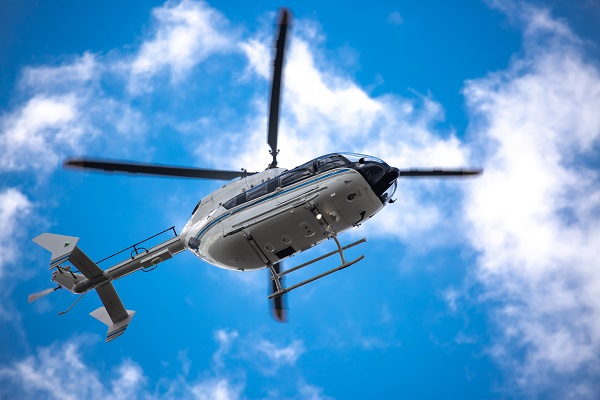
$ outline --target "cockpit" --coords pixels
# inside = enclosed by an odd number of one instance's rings
[[[227,210],[276,191],[279,187],[283,188],[337,168],[350,168],[359,172],[370,185],[372,189],[384,204],[392,197],[396,189],[396,179],[398,175],[398,170],[390,166],[380,159],[371,156],[353,153],[333,153],[319,157],[292,169],[285,171],[279,175],[235,197],[222,204]]]

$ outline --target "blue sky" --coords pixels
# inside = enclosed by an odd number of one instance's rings
[[[557,2],[467,1],[451,5],[444,2],[373,2],[362,5],[308,1],[287,3],[294,15],[286,65],[279,141],[281,165],[291,167],[327,152],[350,151],[372,154],[398,167],[483,166],[485,176],[467,181],[402,181],[394,203],[360,228],[342,235],[343,242],[366,236],[368,242],[351,254],[366,254],[362,263],[293,292],[289,297],[290,323],[277,325],[268,314],[266,273],[235,273],[211,267],[185,252],[149,273],[139,272],[114,283],[126,307],[137,312],[125,335],[105,345],[105,327],[86,314],[100,306],[98,296],[88,294],[69,314],[56,316],[76,298],[64,290],[28,305],[26,295],[49,286],[48,254],[30,241],[43,231],[81,237],[79,246],[97,260],[170,226],[182,229],[197,201],[221,183],[62,171],[63,158],[81,155],[216,168],[262,170],[269,164],[266,125],[270,64],[278,4],[271,1],[223,2],[2,2],[0,34],[0,300],[0,398],[217,398],[221,399],[438,398],[598,398],[600,391],[600,271],[600,194],[598,163],[600,128],[599,5],[593,1]],[[329,250],[328,243],[312,251],[313,256]],[[326,262],[301,275],[331,267]],[[297,263],[311,254],[293,257]]]

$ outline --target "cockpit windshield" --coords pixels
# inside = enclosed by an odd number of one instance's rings
[[[376,157],[371,156],[357,153],[338,153],[344,157],[349,161],[353,163],[361,162],[361,158],[364,161],[369,161],[379,163],[389,167],[384,161]]]
[[[397,181],[394,181],[389,187],[380,197],[381,201],[385,204],[387,201],[391,200],[395,193],[397,188]]]

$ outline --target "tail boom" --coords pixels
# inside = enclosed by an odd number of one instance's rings
[[[83,252],[77,245],[79,238],[48,233],[45,233],[33,239],[34,242],[52,253],[50,264],[50,269],[56,269],[52,275],[52,281],[72,292],[78,294],[84,294],[91,289],[95,289],[104,305],[89,314],[109,327],[105,342],[112,341],[125,332],[135,312],[131,310],[126,310],[111,281],[113,281],[140,269],[150,267],[170,258],[185,249],[179,236],[164,242],[145,252],[119,263],[104,271]],[[47,290],[29,296],[29,302],[51,292]],[[71,272],[71,266],[60,266],[69,261],[80,273]]]

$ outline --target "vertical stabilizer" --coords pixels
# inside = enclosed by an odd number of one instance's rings
[[[113,323],[105,307],[101,307],[90,313],[90,315],[98,320],[108,326],[108,330],[106,338],[107,343],[118,337],[124,333],[128,326],[136,311],[126,310],[127,314],[127,317],[121,321],[116,323]]]
[[[79,238],[75,237],[47,233],[43,233],[32,240],[34,242],[52,253],[50,267],[53,268],[68,260],[71,253],[75,248]]]

